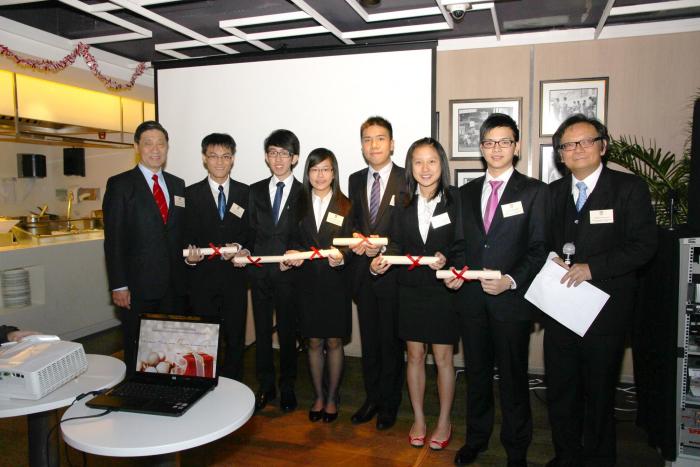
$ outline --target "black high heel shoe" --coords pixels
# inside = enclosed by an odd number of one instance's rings
[[[323,410],[316,411],[310,410],[309,410],[309,420],[312,422],[317,422],[323,418],[324,418],[325,414]]]
[[[331,423],[336,420],[338,416],[338,412],[332,413],[328,413],[324,411],[322,416],[324,424],[325,423]]]

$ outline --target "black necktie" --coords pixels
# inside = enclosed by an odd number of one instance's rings
[[[280,212],[282,197],[283,196],[284,182],[278,182],[273,204],[273,218],[275,225],[277,224]]]

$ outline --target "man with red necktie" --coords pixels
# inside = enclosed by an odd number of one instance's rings
[[[185,197],[185,187],[182,179],[163,171],[167,159],[168,145],[168,133],[157,121],[146,121],[138,126],[134,135],[134,148],[139,158],[139,164],[132,169],[109,178],[103,201],[104,223],[104,245],[109,284],[114,304],[121,309],[124,345],[124,359],[129,372],[136,369],[136,341],[138,337],[138,315],[145,312],[157,312],[178,314],[184,311],[184,293],[185,289],[184,266],[181,255],[183,240]]]

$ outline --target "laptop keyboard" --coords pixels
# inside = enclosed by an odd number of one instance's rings
[[[167,404],[172,404],[185,403],[193,396],[201,392],[201,388],[191,387],[177,387],[165,385],[149,384],[135,382],[127,382],[116,388],[110,393],[113,395],[123,397],[143,399],[155,399]]]

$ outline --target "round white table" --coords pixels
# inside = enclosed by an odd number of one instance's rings
[[[88,368],[83,374],[40,399],[36,400],[16,399],[0,399],[0,418],[28,415],[29,462],[31,466],[58,465],[58,444],[56,436],[47,447],[46,440],[50,428],[57,422],[55,414],[56,409],[70,405],[78,395],[88,392],[112,387],[124,378],[126,368],[124,362],[109,356],[87,354]],[[47,465],[47,448],[49,452],[49,457]]]
[[[199,446],[226,436],[246,423],[253,414],[255,400],[253,392],[246,386],[236,381],[220,376],[217,387],[198,401],[180,417],[172,417],[126,412],[112,412],[102,417],[68,421],[71,417],[99,414],[102,410],[89,408],[84,405],[88,398],[75,404],[64,413],[61,427],[65,442],[76,449],[93,454],[117,457],[136,457],[169,454]]]

